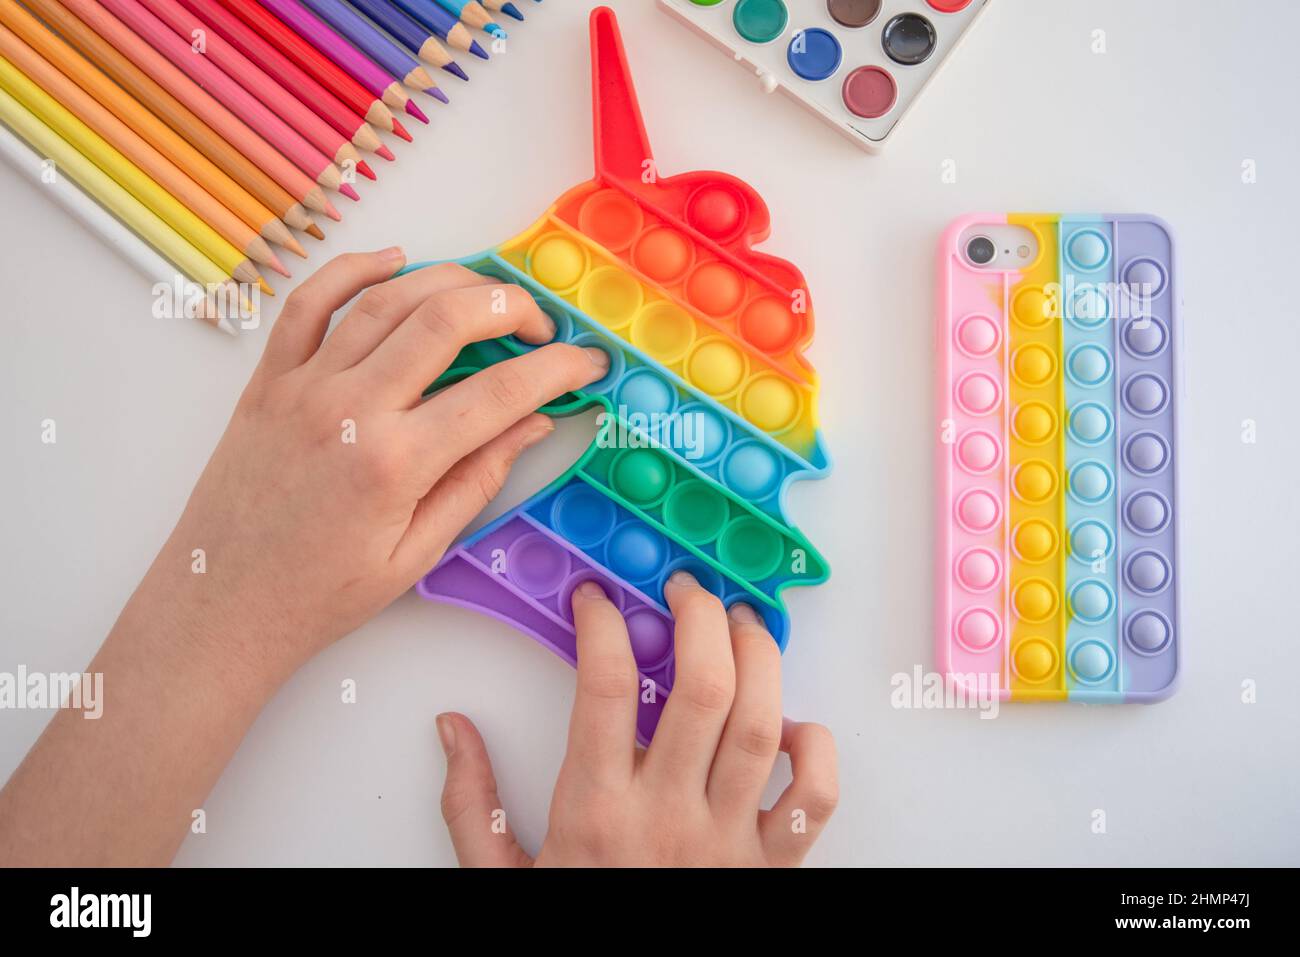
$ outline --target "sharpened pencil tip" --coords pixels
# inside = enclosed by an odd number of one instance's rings
[[[455,62],[447,63],[443,68],[445,71],[450,73],[465,81],[469,80],[468,74]]]
[[[359,202],[361,197],[360,196],[352,185],[348,183],[341,183],[339,187],[339,192],[343,195],[347,196],[355,202]]]
[[[395,156],[387,146],[381,145],[374,153],[387,161],[391,162],[395,161]]]
[[[512,3],[508,2],[501,7],[501,11],[514,18],[522,22],[525,18],[521,11]]]
[[[258,282],[259,287],[264,294],[274,297],[275,293],[273,289],[266,282],[263,278],[259,277]]]
[[[423,91],[427,94],[445,104],[451,103],[446,95],[439,87],[433,86]]]
[[[318,225],[313,222],[305,231],[315,239],[324,241],[325,235]]]
[[[428,118],[413,100],[408,100],[405,106],[406,112],[425,124],[430,123]]]
[[[307,253],[304,247],[295,239],[291,235],[282,245],[301,258],[306,259]]]
[[[325,207],[324,212],[329,218],[335,221],[341,221],[342,218],[340,213],[327,198],[324,202]]]
[[[393,133],[408,142],[412,142],[412,136],[400,123],[395,117],[393,120]]]
[[[488,53],[480,46],[476,40],[471,40],[470,51],[473,55],[485,60],[489,59]]]
[[[483,29],[492,36],[497,37],[503,40],[508,39],[508,34],[498,25],[494,23],[490,23],[485,25]]]
[[[267,264],[275,271],[287,278],[292,278],[291,274],[283,264],[279,258],[272,254],[271,261]]]
[[[356,170],[369,179],[373,181],[377,181],[377,176],[365,161],[359,161],[356,165]]]

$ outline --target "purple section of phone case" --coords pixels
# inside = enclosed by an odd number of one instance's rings
[[[1179,371],[1181,333],[1174,283],[1176,274],[1172,236],[1164,223],[1145,217],[1117,217],[1115,262],[1122,295],[1127,281],[1162,276],[1163,284],[1144,310],[1133,309],[1133,296],[1117,323],[1115,398],[1119,444],[1118,490],[1121,521],[1117,523],[1119,572],[1122,685],[1129,700],[1153,700],[1166,697],[1175,689],[1181,645],[1179,602],[1181,564],[1178,553],[1177,435],[1176,413],[1182,399]],[[1152,356],[1139,351],[1153,338],[1149,330],[1129,338],[1129,328],[1139,310],[1164,324],[1164,345]],[[1149,474],[1137,467],[1132,442],[1138,435],[1145,446],[1158,444],[1150,436],[1157,436],[1167,450],[1163,467]],[[1155,500],[1152,492],[1166,505],[1165,521],[1156,528],[1143,528],[1141,520]],[[1166,571],[1165,585],[1153,592],[1142,587],[1152,581],[1152,572]],[[1163,386],[1164,403],[1141,404],[1158,392],[1156,385]],[[1157,647],[1150,639],[1167,631],[1166,641]]]

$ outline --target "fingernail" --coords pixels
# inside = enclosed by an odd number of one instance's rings
[[[575,590],[575,595],[579,596],[585,599],[607,599],[607,595],[601,586],[595,580],[588,580],[579,584]]]
[[[557,332],[557,327],[556,323],[552,317],[545,313],[543,313],[544,326],[546,330],[547,339],[553,339]]]
[[[674,584],[680,586],[693,586],[698,585],[697,579],[689,572],[684,569],[679,569],[670,576],[670,581]]]
[[[435,723],[442,748],[446,757],[450,758],[455,752],[456,739],[455,727],[453,722],[448,714],[439,714],[436,719]]]
[[[402,249],[396,245],[382,250],[376,254],[382,261],[389,262],[405,262],[405,255]]]
[[[584,350],[596,367],[603,371],[608,371],[610,364],[610,359],[609,354],[602,349],[595,347],[585,347]]]
[[[730,618],[734,621],[740,624],[761,624],[761,620],[753,608],[749,605],[745,603],[737,603],[730,607],[728,614]]]

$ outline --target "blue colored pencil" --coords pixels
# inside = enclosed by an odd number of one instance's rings
[[[437,87],[432,78],[416,60],[397,46],[364,18],[339,0],[300,0],[300,2],[332,27],[348,41],[385,71],[405,84],[421,90],[445,102],[447,98]]]
[[[349,0],[349,2],[421,59],[465,80],[470,78],[429,30],[401,10],[385,0]]]
[[[507,0],[480,0],[483,6],[489,10],[502,12],[520,21],[525,20],[524,16],[515,5]]]
[[[473,38],[468,29],[452,14],[432,0],[392,0],[395,4],[454,48],[471,53],[483,59],[488,59],[489,55]]]
[[[486,9],[476,0],[435,0],[438,4],[469,26],[482,29],[492,35],[505,39],[507,35],[501,27],[493,21]]]

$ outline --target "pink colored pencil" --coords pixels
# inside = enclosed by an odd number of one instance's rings
[[[379,98],[390,108],[404,108],[409,114],[426,123],[428,119],[404,90],[401,83],[354,47],[345,39],[296,0],[256,0],[265,8],[355,79],[369,92]]]
[[[135,0],[99,0],[102,4],[155,50],[184,71],[193,80],[296,166],[323,187],[340,191],[354,199],[359,198],[350,185],[343,182],[339,171],[328,157],[310,144],[216,66]]]
[[[209,60],[250,94],[258,98],[275,114],[333,162],[341,166],[349,164],[373,180],[374,174],[362,161],[356,148],[312,111],[192,13],[187,10],[176,0],[140,0],[141,4],[166,24],[181,38],[203,37],[206,54]]]
[[[62,0],[63,4],[96,33],[179,101],[216,133],[301,203],[338,221],[341,216],[316,183],[230,111],[190,79],[184,72],[146,42],[96,0]]]

